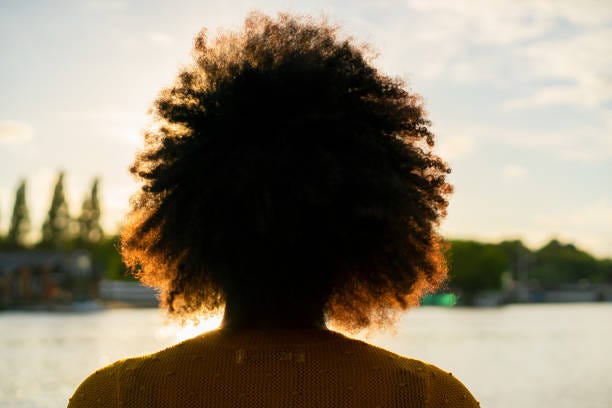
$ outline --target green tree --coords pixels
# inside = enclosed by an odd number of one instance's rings
[[[526,284],[528,280],[528,272],[534,257],[530,249],[525,246],[520,240],[509,240],[500,242],[498,245],[502,251],[506,254],[509,264],[508,263],[509,272],[511,272],[511,278],[516,281],[519,281]]]
[[[72,221],[69,214],[64,189],[64,173],[60,171],[54,190],[50,208],[46,219],[42,228],[42,246],[59,249],[65,247],[70,238],[70,229]]]
[[[0,231],[0,248],[2,248],[3,247],[5,243],[5,239],[2,235],[2,231]],[[0,214],[0,225],[1,223],[1,219],[2,221],[1,215],[1,211]]]
[[[136,280],[132,275],[127,273],[126,268],[118,251],[117,248],[119,237],[115,236],[113,237],[105,237],[95,244],[90,249],[94,265],[101,271],[100,275],[107,279],[118,280]]]
[[[536,280],[545,287],[553,286],[565,283],[575,283],[581,280],[585,280],[597,282],[605,281],[605,263],[596,259],[591,255],[577,248],[572,244],[565,244],[553,239],[545,246],[535,252],[535,261],[529,272],[530,279]]]
[[[8,245],[12,246],[21,247],[25,246],[26,238],[30,228],[29,212],[26,201],[26,181],[23,179],[16,191],[15,200],[7,238]]]
[[[597,280],[605,283],[612,284],[612,259],[605,259],[600,261],[600,272],[598,275],[599,279]]]
[[[449,257],[449,264],[450,286],[462,290],[466,296],[468,302],[471,297],[478,292],[483,290],[500,289],[502,273],[508,269],[509,262],[508,257],[505,252],[500,246],[493,244],[488,244],[472,241],[452,241]]]
[[[90,194],[84,199],[81,214],[78,220],[79,222],[79,240],[81,244],[88,245],[98,243],[103,239],[103,231],[100,224],[100,214],[101,214],[98,194],[99,188],[99,180],[95,179],[92,185]]]

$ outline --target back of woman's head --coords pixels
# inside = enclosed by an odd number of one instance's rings
[[[418,97],[408,92],[401,80],[389,78],[372,67],[362,47],[338,36],[337,29],[324,22],[286,15],[274,19],[254,13],[248,17],[242,31],[222,34],[209,44],[203,32],[195,40],[194,63],[180,73],[174,85],[162,92],[152,108],[157,127],[145,133],[145,149],[138,155],[132,169],[142,186],[132,199],[131,210],[122,233],[122,252],[125,261],[146,284],[159,288],[162,302],[171,313],[182,316],[214,310],[222,306],[226,297],[256,293],[259,297],[273,299],[280,308],[305,303],[319,304],[335,325],[350,329],[383,324],[397,311],[417,303],[422,294],[438,286],[446,276],[441,241],[436,229],[446,207],[450,186],[444,181],[449,168],[429,151],[434,141]]]

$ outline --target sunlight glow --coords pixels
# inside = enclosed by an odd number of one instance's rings
[[[223,317],[223,311],[217,315],[206,317],[202,317],[195,321],[189,321],[183,325],[176,323],[168,323],[161,328],[157,334],[158,338],[168,338],[176,340],[176,342],[181,342],[218,328],[221,324]]]

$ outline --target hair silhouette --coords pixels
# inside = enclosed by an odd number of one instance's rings
[[[387,324],[398,312],[418,303],[421,295],[438,287],[446,278],[443,242],[436,229],[446,209],[451,186],[444,180],[450,168],[430,151],[435,140],[419,96],[408,91],[400,79],[387,77],[373,67],[365,49],[326,22],[282,14],[275,19],[252,12],[240,32],[225,32],[210,43],[204,31],[195,38],[194,62],[182,70],[173,85],[162,91],[151,109],[157,126],[145,133],[145,148],[139,153],[131,170],[142,186],[132,198],[131,209],[122,232],[121,249],[125,262],[145,284],[159,288],[162,303],[172,314],[184,317],[221,308],[228,294],[262,300],[281,307],[307,303],[321,306],[334,325],[350,330]]]

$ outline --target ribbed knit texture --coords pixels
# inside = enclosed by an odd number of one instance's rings
[[[418,360],[408,359],[360,341],[347,338],[335,332],[320,330],[253,331],[249,330],[232,331],[224,329],[202,335],[151,355],[119,361],[94,373],[81,384],[70,400],[68,408],[119,407],[126,408],[179,407],[183,408],[210,407],[426,407],[434,408],[445,407],[465,408],[478,407],[478,403],[461,382],[448,373]]]

